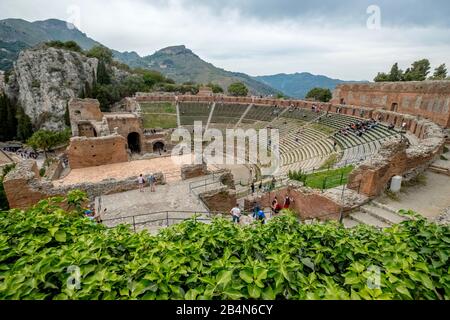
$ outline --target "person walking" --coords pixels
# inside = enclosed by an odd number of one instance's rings
[[[139,190],[140,192],[144,192],[145,179],[144,178],[142,174],[140,174],[140,176],[138,178]]]
[[[251,187],[252,195],[254,195],[255,191],[255,185],[253,181],[252,180]]]
[[[236,204],[236,206],[230,210],[230,214],[232,215],[233,223],[237,223],[238,224],[240,223],[241,211],[239,207],[239,204]]]
[[[148,178],[148,180],[150,187],[151,192],[155,192],[156,191],[155,189],[156,179],[154,175],[152,173]]]
[[[259,204],[255,201],[253,204],[253,212],[252,216],[255,220],[257,217],[258,213],[260,209],[260,208]]]

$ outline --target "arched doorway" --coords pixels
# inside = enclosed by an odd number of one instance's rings
[[[160,141],[158,141],[153,144],[153,151],[154,153],[158,153],[160,154],[164,151],[164,147],[165,147],[164,143]]]
[[[129,134],[127,139],[128,145],[128,147],[132,153],[139,153],[141,152],[140,141],[140,136],[138,133],[134,132],[133,132]]]

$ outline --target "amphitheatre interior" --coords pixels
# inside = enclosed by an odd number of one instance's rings
[[[338,86],[331,103],[297,100],[271,99],[255,97],[233,97],[211,94],[204,90],[198,96],[184,95],[138,93],[126,99],[110,113],[101,113],[98,101],[90,99],[73,99],[68,103],[73,136],[67,149],[61,153],[50,178],[42,179],[38,176],[36,164],[30,162],[19,165],[5,180],[5,189],[11,206],[24,207],[51,195],[62,194],[79,187],[87,192],[97,211],[104,214],[105,225],[115,225],[122,222],[133,223],[154,231],[200,212],[206,222],[211,213],[228,212],[237,202],[248,211],[256,200],[270,213],[270,203],[275,195],[282,199],[288,194],[296,200],[293,208],[303,220],[314,219],[342,219],[347,228],[362,223],[383,227],[404,219],[376,202],[369,203],[389,187],[393,177],[400,176],[407,181],[430,167],[448,142],[443,124],[448,120],[449,96],[446,91],[430,96],[430,92],[416,92],[415,99],[410,91],[405,99],[397,91],[393,99],[390,87],[381,88]],[[228,164],[192,163],[193,155],[180,153],[172,157],[172,151],[178,142],[171,139],[174,129],[182,128],[193,134],[195,123],[201,121],[204,130],[214,129],[226,136],[227,129],[259,130],[277,129],[278,141],[267,135],[265,143],[279,151],[279,169],[273,174],[264,174],[260,163]],[[307,188],[306,182],[292,179],[291,174],[296,171],[305,174],[318,173],[350,167],[351,174],[335,186],[328,188]],[[138,191],[136,179],[140,174],[157,176],[157,187],[154,193]],[[401,101],[413,103],[414,99],[420,100],[423,106],[417,114],[411,114]],[[369,104],[368,100],[379,102],[378,92],[386,93],[383,105]],[[15,191],[26,187],[32,196],[25,198]],[[244,151],[246,161],[250,154],[248,142]],[[249,191],[252,181],[256,186],[255,194]],[[31,172],[37,173],[24,180],[23,175]],[[445,119],[437,118],[434,113],[447,115]],[[199,141],[205,149],[209,141]],[[351,128],[360,124],[361,130]],[[197,142],[193,139],[189,148]],[[352,105],[345,104],[351,99]]]

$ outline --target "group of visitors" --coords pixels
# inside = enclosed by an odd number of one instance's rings
[[[350,135],[349,134],[349,133],[353,133],[360,137],[361,137],[367,132],[371,130],[376,128],[378,125],[377,121],[372,118],[370,120],[360,121],[355,122],[350,124],[346,127],[342,129],[334,135],[340,134],[346,136]]]
[[[147,177],[147,181],[141,173],[137,180],[138,181],[139,189],[140,192],[144,192],[144,188],[146,183],[148,182],[150,189],[151,192],[155,192],[156,190],[155,186],[156,184],[156,177],[152,174]]]
[[[281,210],[285,209],[289,209],[292,202],[293,204],[294,200],[289,194],[286,194],[283,201],[283,204],[280,203],[277,196],[276,195],[271,204],[271,209],[274,214],[278,214]]]
[[[273,215],[279,214],[281,210],[285,209],[289,209],[291,205],[295,200],[287,193],[281,203],[276,195],[271,204],[271,210]],[[258,201],[253,201],[253,205],[251,210],[253,219],[259,221],[263,224],[265,224],[267,219],[265,212],[261,206]],[[239,204],[237,204],[230,210],[230,214],[232,217],[232,221],[235,223],[240,223],[240,221],[242,214]]]
[[[1,149],[4,150],[2,151],[14,153],[19,156],[23,159],[37,159],[39,155],[39,153],[34,151],[25,150],[21,148],[17,149],[18,148],[9,147],[5,147]]]
[[[155,129],[144,129],[143,131],[145,135],[151,134],[155,134],[159,132]]]
[[[252,214],[252,218],[256,220],[262,222],[260,223],[265,224],[266,220],[266,216],[265,215],[264,210],[261,209],[260,205],[256,202],[253,203]],[[230,210],[230,215],[231,213],[233,223],[237,223],[238,224],[240,223],[240,219],[242,215],[242,212],[239,206],[239,204],[235,204],[237,205]]]

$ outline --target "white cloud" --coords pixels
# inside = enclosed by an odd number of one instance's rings
[[[67,9],[69,5],[79,5],[81,13],[81,30],[96,40],[112,48],[122,51],[135,51],[144,56],[166,46],[184,44],[204,59],[227,70],[244,72],[254,75],[301,72],[305,71],[348,80],[372,79],[377,71],[388,70],[393,63],[397,61],[405,68],[414,60],[427,57],[436,65],[446,62],[449,66],[450,32],[446,27],[426,27],[404,28],[383,26],[382,30],[368,30],[365,25],[334,23],[330,20],[323,24],[324,19],[267,19],[245,15],[235,8],[226,8],[216,12],[205,6],[184,6],[180,0],[160,1],[143,1],[139,0],[119,1],[41,1],[38,7],[25,0],[14,1],[3,0],[0,6],[0,18],[17,17],[31,21],[50,18],[69,19]]]

